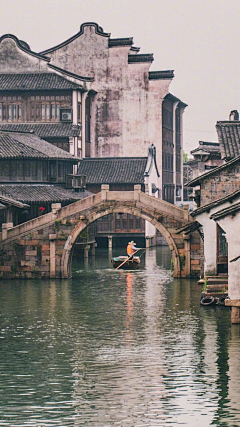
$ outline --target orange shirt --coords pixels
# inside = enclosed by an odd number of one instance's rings
[[[127,249],[127,254],[130,255],[132,254],[132,245],[130,244],[128,244]]]

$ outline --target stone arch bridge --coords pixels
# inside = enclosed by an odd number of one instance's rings
[[[152,223],[160,232],[167,242],[172,254],[174,271],[173,272],[174,277],[187,277],[199,275],[200,267],[200,239],[197,231],[187,234],[176,230],[184,229],[188,223],[194,222],[187,209],[181,208],[141,192],[139,184],[134,186],[134,191],[123,192],[119,191],[110,191],[108,186],[104,185],[99,193],[61,208],[61,204],[53,204],[51,212],[17,226],[13,227],[11,223],[3,224],[0,240],[0,278],[67,278],[71,277],[72,255],[78,236],[87,225],[105,215],[118,212],[129,213],[140,217]]]

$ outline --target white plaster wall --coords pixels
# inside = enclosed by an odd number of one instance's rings
[[[217,221],[217,222],[223,229],[226,233],[226,237],[228,244],[228,292],[230,299],[240,299],[240,258],[232,262],[230,261],[239,256],[240,256],[240,241],[239,237],[240,223],[240,212],[237,212],[235,216],[228,215],[224,218]]]
[[[145,178],[145,185],[147,189],[147,194],[152,195],[153,195],[152,190],[152,184],[155,184],[156,188],[159,188],[159,178],[155,166],[154,161],[148,175],[150,176],[146,177]],[[156,229],[154,225],[147,221],[145,221],[145,237],[154,237],[156,234]],[[158,196],[158,192],[156,192],[155,195],[156,199]]]
[[[209,218],[212,214],[217,212],[232,205],[233,204],[228,201],[218,206],[214,207],[208,212],[204,212],[196,216],[196,220],[203,226],[204,238],[204,275],[215,275],[217,272],[217,226],[215,221]],[[230,251],[233,249],[230,249],[231,243],[229,243],[228,250],[228,258],[231,259]],[[236,233],[237,227],[232,232],[234,236],[235,233],[237,237],[239,233]],[[240,196],[234,200],[237,202],[240,200]],[[219,224],[221,226],[220,221]],[[224,230],[226,229],[222,227]],[[240,249],[239,254],[240,256]]]
[[[197,216],[197,220],[203,226],[204,238],[204,275],[216,275],[217,271],[217,227],[215,222],[209,218],[210,214],[205,212]]]

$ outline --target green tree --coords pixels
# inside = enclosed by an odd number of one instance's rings
[[[189,158],[188,159],[188,154],[183,151],[183,163],[184,163],[188,162]]]

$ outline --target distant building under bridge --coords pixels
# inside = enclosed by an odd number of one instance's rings
[[[110,191],[119,191],[126,192],[134,190],[134,185],[141,185],[141,191],[159,198],[159,184],[160,178],[156,162],[156,150],[153,144],[148,149],[148,157],[125,157],[103,158],[85,158],[80,161],[78,169],[78,174],[86,177],[86,188],[89,192],[96,193],[101,192],[101,186],[105,184],[109,186]],[[108,246],[126,244],[128,240],[133,238],[138,239],[145,245],[145,237],[147,246],[155,245],[156,243],[161,244],[165,241],[158,232],[156,236],[156,228],[139,217],[128,213],[120,212],[104,216],[97,220],[95,230],[96,240],[100,243]]]

